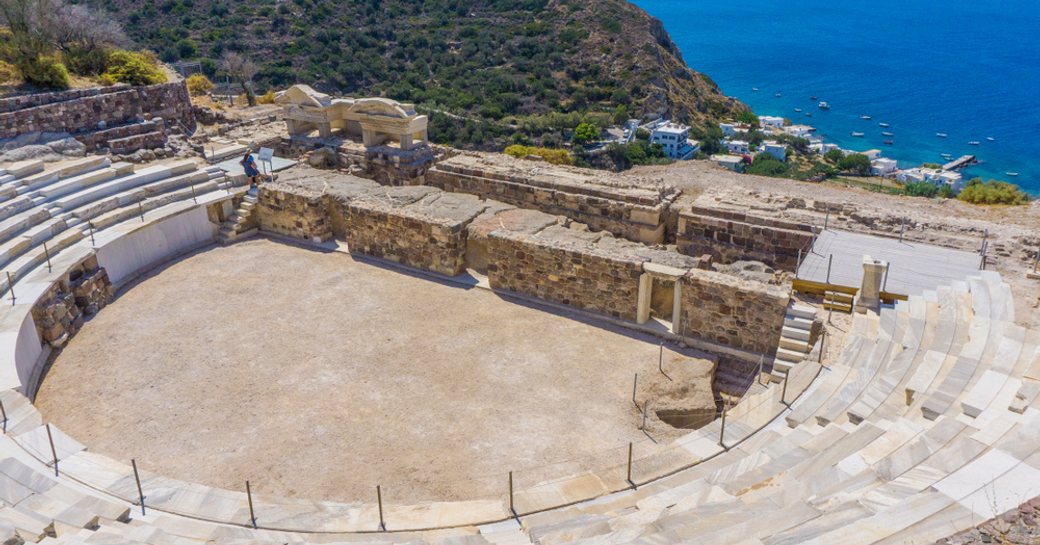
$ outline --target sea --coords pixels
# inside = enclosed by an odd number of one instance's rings
[[[690,67],[711,77],[727,95],[739,98],[759,115],[776,115],[816,127],[819,136],[844,148],[860,151],[875,148],[905,167],[946,162],[941,154],[977,156],[981,163],[962,171],[966,178],[1003,179],[1017,184],[1032,194],[1040,194],[1040,0],[633,0],[635,4],[661,20]],[[831,110],[818,109],[818,101],[829,102]]]

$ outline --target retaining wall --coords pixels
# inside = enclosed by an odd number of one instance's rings
[[[117,85],[109,87],[20,96],[0,100],[0,139],[12,138],[25,133],[36,132],[69,133],[83,141],[88,147],[101,145],[89,135],[100,130],[161,117],[169,127],[181,124],[192,130],[195,125],[190,99],[183,81],[148,86],[134,87],[126,85]]]
[[[678,333],[686,336],[705,339],[720,345],[754,353],[773,355],[776,350],[790,298],[790,290],[717,272],[693,269],[681,278],[681,297],[680,322],[676,328]]]
[[[676,238],[678,251],[695,257],[708,254],[725,264],[740,260],[752,260],[761,261],[777,269],[794,271],[798,264],[799,250],[805,252],[810,249],[814,238],[812,227],[808,225],[757,216],[744,212],[694,206],[689,210],[679,212]]]

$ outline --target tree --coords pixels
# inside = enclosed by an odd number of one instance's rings
[[[48,19],[49,34],[56,49],[61,52],[67,65],[76,72],[95,74],[102,72],[106,64],[106,50],[113,46],[126,46],[129,41],[122,27],[102,11],[82,4],[71,4],[59,3],[53,16]]]
[[[574,144],[582,145],[595,140],[599,137],[599,130],[595,125],[588,123],[580,123],[575,129],[573,137]]]
[[[780,161],[770,154],[766,153],[759,153],[753,160],[750,166],[746,169],[746,173],[766,176],[777,177],[784,176],[788,171],[788,165]]]
[[[904,185],[903,189],[903,193],[909,196],[914,196],[931,198],[935,196],[939,193],[939,189],[935,184],[924,181],[920,181],[918,182],[910,182]],[[944,183],[944,187],[947,187]]]
[[[256,63],[244,56],[236,52],[228,51],[223,56],[221,60],[221,69],[225,71],[230,77],[238,81],[247,98],[248,106],[256,106],[256,98],[252,88],[252,80],[259,71],[259,67]]]
[[[52,86],[51,81],[36,81],[36,74],[45,75],[54,71],[46,68],[53,65],[58,61],[44,58],[52,50],[52,38],[47,20],[58,8],[58,2],[51,0],[0,0],[0,26],[5,27],[4,35],[0,37],[0,46],[7,61],[14,65],[29,83]],[[63,64],[58,71],[64,72]]]
[[[992,180],[984,182],[979,178],[974,178],[967,183],[965,188],[958,194],[957,199],[973,204],[994,205],[1019,205],[1026,204],[1030,198],[1017,185],[1002,181]]]
[[[745,110],[740,112],[737,116],[737,121],[741,123],[745,123],[754,126],[758,126],[759,120],[757,116],[752,112],[748,110]]]
[[[824,158],[836,165],[842,160],[845,156],[844,152],[838,149],[833,149],[826,152]]]
[[[839,160],[837,165],[840,170],[851,174],[865,176],[870,174],[871,168],[871,163],[869,158],[862,154],[850,154]]]

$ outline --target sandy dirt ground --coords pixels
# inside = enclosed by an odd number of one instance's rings
[[[465,288],[359,261],[343,253],[325,253],[257,239],[228,247],[203,250],[146,277],[91,320],[55,359],[36,400],[45,417],[96,452],[127,462],[134,457],[144,469],[184,480],[239,490],[248,478],[257,492],[326,500],[372,500],[374,485],[382,484],[386,501],[468,499],[503,496],[507,471],[515,469],[518,488],[578,472],[582,468],[624,464],[628,441],[653,445],[637,427],[640,418],[630,402],[633,373],[656,373],[658,341],[501,298],[486,290]]]
[[[984,238],[987,242],[987,268],[999,271],[1012,288],[1016,298],[1016,321],[1028,327],[1040,327],[1040,280],[1026,278],[1026,272],[1031,270],[1040,247],[1040,200],[1025,206],[974,206],[955,200],[939,200],[887,195],[856,188],[739,174],[722,169],[706,161],[687,161],[664,166],[638,167],[631,171],[634,178],[661,179],[707,201],[740,206],[761,215],[792,219],[820,226],[827,222],[830,228],[897,237],[904,222],[906,239],[969,251],[980,251]],[[832,213],[813,207],[816,202],[829,203]]]

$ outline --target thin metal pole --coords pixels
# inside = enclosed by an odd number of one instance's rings
[[[648,399],[644,404],[642,414],[642,422],[639,430],[646,430],[647,411],[649,403]]]
[[[659,371],[663,374],[664,374],[663,367],[663,349],[664,345],[663,340],[660,344],[659,353]]]
[[[16,297],[13,288],[14,283],[10,272],[6,270],[6,274],[8,282],[8,289],[11,296],[12,304],[14,304]]]
[[[638,379],[638,373],[635,373],[633,385],[632,395],[632,399],[633,403],[638,410],[639,406],[636,400],[636,394]]]
[[[52,267],[49,252],[49,250],[46,242],[44,242],[43,245],[45,252],[45,256],[47,264],[48,269],[48,273],[52,271]]]
[[[727,410],[724,402],[721,420],[721,424],[719,440],[719,445],[725,449],[724,438]]]
[[[820,349],[818,357],[818,363],[822,363],[822,360],[824,352],[825,345],[825,341],[827,334],[827,330],[823,327],[821,334]]]
[[[257,527],[256,519],[252,500],[250,483],[247,479],[246,484],[248,504],[250,513],[251,524],[255,530]]]
[[[46,425],[46,429],[50,446],[52,452],[53,464],[55,472],[55,477],[59,476],[58,461],[50,425],[48,422]]]
[[[826,208],[826,212],[824,230],[826,231],[828,227],[829,223],[829,213],[830,211],[829,206]]]
[[[3,404],[2,400],[0,400],[0,413],[3,419],[2,426],[3,432],[6,433],[6,427],[8,419],[5,408]]]
[[[786,405],[786,393],[790,371],[790,370],[785,374],[782,389],[781,403]]]
[[[91,221],[88,221],[88,225],[90,236],[91,241],[91,245],[93,246],[95,245],[94,232],[94,227]]]
[[[386,531],[386,528],[384,520],[383,507],[381,495],[381,486],[377,484],[377,500],[378,504],[379,518],[380,522],[379,527],[381,531]]]
[[[139,200],[139,212],[141,219],[142,223],[143,222],[145,221],[143,207],[143,202]]]
[[[509,499],[510,511],[515,518],[517,515],[514,504],[514,494],[513,477],[513,473],[511,470],[508,475],[509,489]]]
[[[632,472],[633,450],[633,443],[629,441],[628,452],[627,474],[626,481],[635,489],[635,485],[632,479]]]
[[[985,250],[986,244],[988,240],[988,230],[987,228],[984,232],[984,236],[982,244],[981,250],[984,254]]]
[[[760,358],[758,370],[758,375],[756,379],[756,383],[762,384],[762,378],[764,374],[764,355],[760,355]]]
[[[797,280],[798,276],[801,262],[802,262],[802,250],[800,247],[798,250],[798,254],[796,266],[795,271],[795,277]]]
[[[141,511],[142,516],[146,515],[145,514],[145,498],[141,484],[138,470],[135,459],[131,459],[136,483],[139,494]]]
[[[899,242],[902,243],[903,241],[905,229],[906,219],[904,216],[901,220],[901,224]]]
[[[197,199],[194,182],[191,186],[192,198],[195,204],[197,204]]]
[[[830,279],[832,266],[833,258],[833,254],[830,254],[829,256],[827,273],[826,282],[828,284],[830,283]]]

